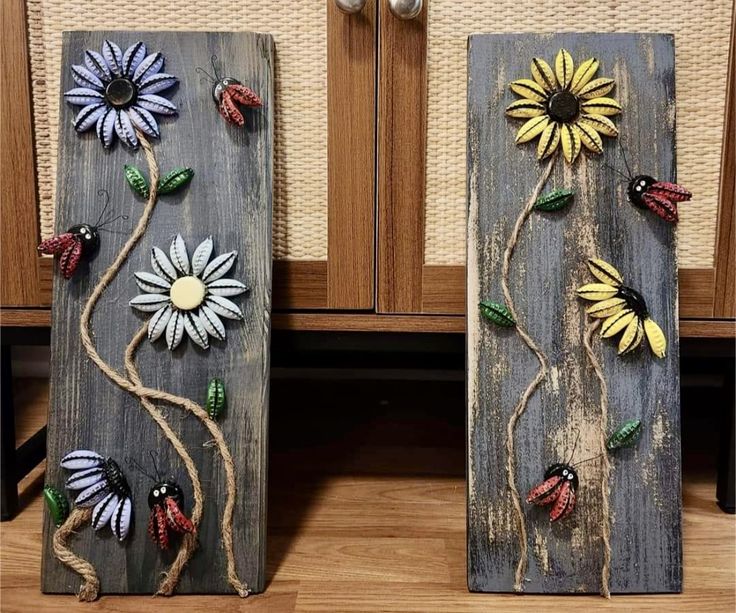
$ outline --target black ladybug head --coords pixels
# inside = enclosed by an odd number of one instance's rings
[[[183,492],[179,485],[172,480],[164,480],[156,483],[151,489],[149,493],[148,500],[149,508],[152,509],[157,506],[163,505],[165,498],[172,497],[180,508],[183,504]]]
[[[642,199],[643,194],[655,183],[658,182],[653,177],[646,175],[638,175],[629,181],[628,190],[628,197],[631,203],[640,208],[647,208]]]
[[[68,231],[80,240],[82,245],[82,255],[87,256],[91,255],[99,248],[99,235],[97,227],[90,224],[80,224],[70,227]]]
[[[226,77],[219,80],[215,83],[213,87],[212,94],[214,101],[219,104],[223,93],[228,86],[233,85],[238,85],[242,83],[234,78],[230,77]]]
[[[569,464],[558,463],[550,466],[546,471],[543,478],[546,480],[554,476],[558,476],[571,482],[572,488],[577,491],[579,483],[578,476],[575,470]]]

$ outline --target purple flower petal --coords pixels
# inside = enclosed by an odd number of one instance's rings
[[[146,56],[146,48],[143,42],[139,41],[129,47],[124,54],[122,61],[122,71],[123,75],[129,78],[132,78],[138,66]]]
[[[135,71],[133,78],[133,81],[138,84],[144,79],[159,72],[162,68],[164,63],[164,56],[159,52],[148,55],[141,63],[140,63]]]
[[[77,132],[82,132],[86,131],[96,124],[99,119],[103,116],[107,108],[106,104],[103,102],[99,102],[94,104],[90,104],[81,109],[75,118],[73,123],[74,127]]]
[[[164,73],[159,73],[148,77],[140,83],[140,94],[153,94],[169,88],[176,84],[178,80],[175,76]]]
[[[118,45],[111,41],[105,40],[102,47],[102,54],[108,65],[113,75],[118,76],[122,76],[122,58],[123,56],[122,51]]]
[[[104,97],[101,92],[88,88],[80,87],[68,91],[63,94],[67,102],[76,105],[89,105],[104,102]]]
[[[101,80],[110,80],[112,75],[108,66],[102,55],[92,50],[86,50],[85,52],[84,61],[87,68]]]
[[[128,113],[133,124],[150,137],[159,138],[160,134],[157,122],[151,113],[142,107],[137,106],[133,106],[128,109]]]
[[[177,108],[174,103],[165,98],[152,94],[142,94],[138,96],[137,105],[151,112],[163,115],[171,115],[176,114]]]
[[[81,65],[73,65],[71,68],[73,77],[75,82],[82,87],[94,89],[100,91],[104,90],[104,84],[98,77]]]
[[[138,138],[136,134],[131,121],[126,111],[124,110],[118,110],[115,122],[115,130],[119,138],[128,145],[133,148],[138,148]]]
[[[97,128],[97,136],[102,141],[104,148],[109,148],[112,144],[114,137],[114,126],[116,118],[116,112],[114,108],[109,108],[98,120],[96,128]]]

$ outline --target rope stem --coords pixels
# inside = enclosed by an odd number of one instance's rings
[[[83,580],[78,596],[79,601],[90,602],[96,600],[99,592],[100,583],[95,570],[91,563],[72,552],[69,547],[68,542],[73,534],[90,522],[92,515],[92,508],[76,507],[61,526],[55,532],[52,540],[53,550],[57,559],[80,575]]]
[[[535,204],[551,173],[556,158],[554,154],[550,159],[530,197],[517,219],[505,249],[502,267],[501,285],[506,305],[516,322],[516,329],[522,340],[534,354],[539,362],[540,367],[536,375],[524,391],[509,419],[506,432],[506,446],[507,456],[506,471],[507,483],[516,517],[520,553],[515,574],[514,590],[518,592],[523,591],[523,580],[526,573],[528,562],[526,525],[520,497],[515,481],[514,430],[519,419],[525,410],[531,396],[548,374],[548,363],[545,355],[521,325],[509,287],[509,276],[511,260],[523,227],[533,210]]]

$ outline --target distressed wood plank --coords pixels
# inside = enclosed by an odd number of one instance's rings
[[[524,228],[512,261],[509,285],[525,327],[549,358],[551,373],[531,399],[516,428],[516,484],[522,496],[539,481],[548,465],[569,458],[577,432],[581,433],[574,459],[580,461],[599,454],[600,392],[581,343],[586,319],[574,289],[592,279],[584,263],[587,257],[601,257],[619,268],[627,284],[643,292],[653,318],[661,325],[670,343],[667,358],[659,361],[645,348],[626,359],[617,358],[614,343],[594,341],[609,387],[609,424],[619,424],[631,416],[644,419],[644,434],[636,447],[613,455],[610,485],[612,550],[611,589],[613,593],[680,592],[682,581],[681,556],[680,439],[676,254],[674,227],[628,204],[622,179],[596,159],[583,157],[572,170],[559,159],[546,188],[575,187],[574,204],[558,214],[533,214]],[[535,146],[514,146],[514,135],[521,123],[505,119],[504,108],[517,97],[506,88],[509,80],[529,77],[532,56],[552,61],[561,46],[570,51],[577,64],[592,55],[601,60],[600,75],[616,78],[615,96],[625,109],[617,121],[632,166],[667,181],[675,178],[674,131],[674,53],[672,36],[623,34],[561,35],[477,35],[470,38],[469,56],[468,389],[469,500],[468,507],[468,582],[472,591],[512,591],[519,550],[516,526],[504,470],[507,421],[521,394],[538,371],[538,362],[513,329],[499,330],[481,320],[477,306],[480,299],[499,299],[503,252],[515,220],[539,178],[543,166],[535,160]],[[580,485],[575,513],[556,525],[549,525],[548,510],[523,504],[528,534],[529,566],[524,586],[527,593],[598,592],[602,565],[599,462],[590,462],[579,467]],[[605,139],[605,162],[620,169],[625,167],[616,141]]]
[[[123,48],[139,39],[166,56],[166,70],[181,79],[173,97],[180,110],[177,120],[161,122],[162,141],[153,143],[161,170],[188,164],[197,173],[186,190],[160,198],[147,231],[99,302],[93,320],[94,337],[102,357],[121,372],[124,349],[144,319],[126,304],[138,291],[131,274],[150,269],[150,248],[156,244],[167,250],[173,234],[182,233],[190,253],[201,240],[212,234],[216,255],[235,248],[240,253],[231,274],[252,288],[249,294],[234,299],[246,315],[243,323],[227,322],[227,342],[214,342],[208,352],[199,350],[187,339],[172,353],[161,343],[143,343],[137,359],[144,383],[203,402],[208,378],[219,377],[225,381],[228,398],[227,413],[220,423],[235,461],[238,492],[233,531],[239,576],[257,591],[264,589],[265,567],[266,450],[271,290],[271,208],[272,204],[273,42],[269,35],[242,33],[192,33],[74,32],[64,36],[62,91],[73,87],[68,66],[79,61],[85,48],[99,49],[105,37],[118,42]],[[97,189],[109,190],[113,212],[131,215],[102,236],[100,251],[84,272],[68,283],[56,276],[53,299],[52,355],[47,482],[61,487],[66,476],[58,465],[61,455],[75,448],[90,448],[123,462],[129,455],[150,466],[149,449],[156,452],[161,472],[174,475],[184,490],[188,513],[192,504],[191,485],[179,458],[135,398],[113,385],[89,362],[79,340],[79,315],[92,287],[120,249],[144,207],[123,182],[123,163],[146,167],[143,152],[133,153],[118,144],[107,153],[92,133],[79,137],[70,126],[75,109],[61,101],[57,205],[57,231],[84,220],[96,220],[100,206]],[[184,440],[198,468],[205,495],[204,513],[199,532],[199,548],[180,580],[178,593],[233,593],[225,578],[225,557],[218,530],[225,501],[225,478],[221,459],[209,442],[210,436],[198,420],[173,407],[164,407],[168,420]],[[93,563],[100,576],[102,593],[153,593],[162,573],[174,557],[175,549],[165,554],[158,552],[146,533],[150,479],[126,467],[134,498],[135,525],[124,546],[87,528],[74,540],[73,549]],[[245,129],[228,126],[215,110],[210,85],[195,70],[195,66],[207,66],[212,53],[220,58],[224,70],[251,86],[264,99],[264,107],[248,115]],[[42,589],[46,592],[76,592],[80,579],[54,559],[49,545],[53,530],[46,516]]]

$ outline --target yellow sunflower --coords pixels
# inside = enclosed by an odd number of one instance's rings
[[[561,143],[566,161],[571,164],[576,160],[583,146],[595,154],[601,154],[603,150],[601,135],[616,137],[619,131],[609,117],[619,114],[622,109],[618,101],[606,96],[616,85],[613,79],[604,77],[594,78],[600,63],[596,58],[587,59],[575,71],[572,57],[568,51],[561,49],[556,56],[554,71],[544,59],[534,58],[531,63],[532,79],[520,79],[510,83],[510,89],[523,97],[507,107],[506,112],[508,116],[527,120],[518,131],[516,137],[516,144],[526,143],[538,136],[537,158],[541,160],[555,152]]]
[[[590,259],[587,266],[599,282],[588,284],[578,288],[577,293],[579,297],[596,303],[586,309],[586,313],[591,317],[604,319],[601,328],[601,337],[610,338],[622,332],[618,347],[619,355],[630,352],[640,344],[646,334],[652,352],[659,358],[663,358],[666,353],[667,341],[661,329],[650,317],[646,303],[642,295],[635,290],[624,285],[621,274],[610,264],[600,259]]]

